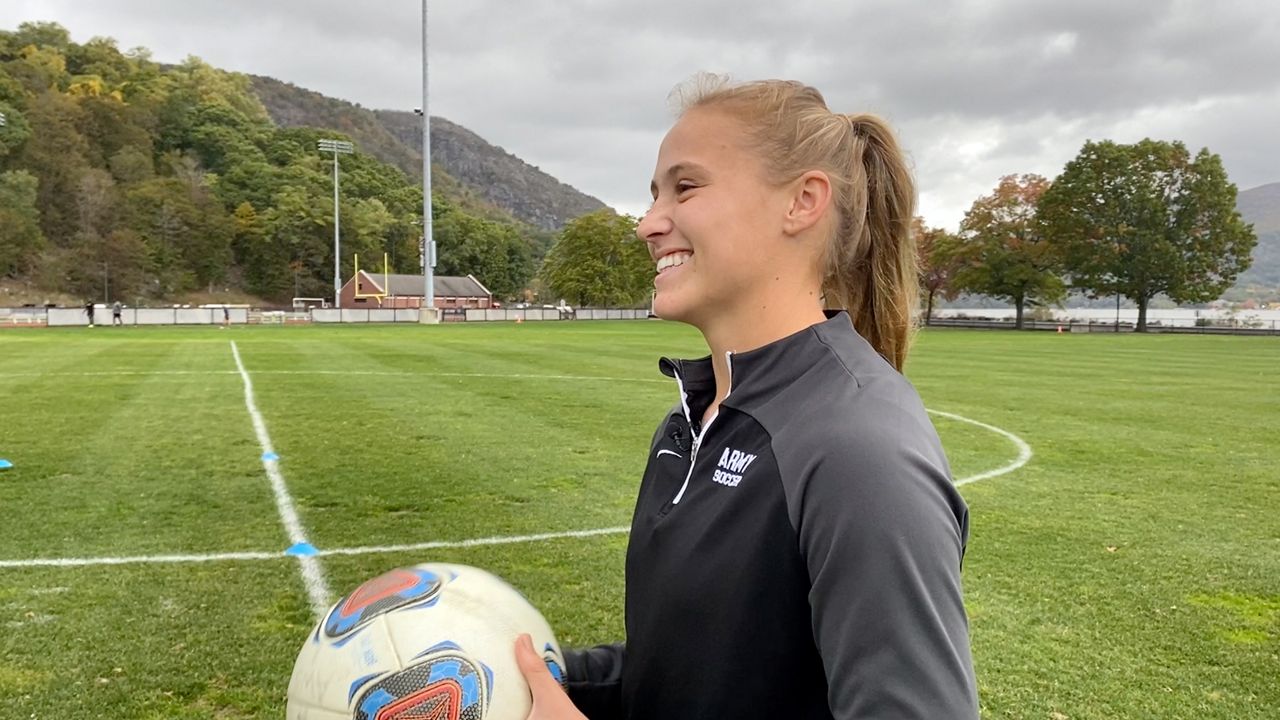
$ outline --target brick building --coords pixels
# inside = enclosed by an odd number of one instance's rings
[[[345,283],[340,291],[340,307],[345,308],[379,308],[392,309],[421,307],[423,298],[424,278],[420,275],[391,274],[386,276],[361,270]],[[461,276],[434,276],[435,307],[445,309],[487,308],[493,307],[493,296],[473,275]],[[381,295],[386,297],[359,297]]]

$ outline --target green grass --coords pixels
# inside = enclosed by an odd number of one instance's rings
[[[282,550],[289,544],[278,517],[229,346],[236,340],[310,541],[322,548],[399,544],[627,525],[654,423],[675,400],[675,388],[656,372],[657,355],[699,353],[697,333],[663,322],[453,326],[50,330],[0,333],[0,455],[16,465],[0,474],[0,560]],[[984,718],[1274,718],[1280,714],[1280,477],[1275,468],[1280,406],[1275,377],[1280,344],[1273,338],[1076,335],[930,330],[922,335],[907,372],[930,407],[999,426],[1024,438],[1036,452],[1031,463],[1013,473],[963,487],[974,520],[964,576]],[[295,560],[0,569],[0,718],[280,718],[293,658],[313,620]],[[524,590],[543,610],[567,646],[606,641],[622,635],[624,535],[471,548],[326,557],[322,564],[335,593],[396,565],[436,560],[491,568]],[[1017,456],[1007,439],[971,425],[935,417],[957,478],[999,467]]]

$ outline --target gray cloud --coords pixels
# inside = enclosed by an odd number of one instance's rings
[[[922,210],[931,224],[955,226],[973,199],[990,190],[1002,174],[1030,172],[1053,176],[1087,138],[1127,141],[1147,136],[1184,140],[1193,150],[1205,145],[1222,155],[1233,180],[1243,188],[1279,180],[1280,137],[1273,129],[1280,112],[1280,6],[1268,0],[1200,4],[1184,0],[1036,2],[997,0],[940,3],[927,0],[793,0],[787,3],[654,0],[643,4],[589,0],[441,0],[431,2],[431,109],[622,210],[641,211],[657,146],[671,119],[664,97],[673,86],[698,70],[727,71],[739,78],[790,77],[820,87],[834,109],[879,111],[898,126],[918,172]],[[38,18],[60,22],[81,42],[96,34],[114,36],[124,48],[145,44],[159,60],[174,61],[192,53],[227,69],[264,74],[371,107],[408,108],[420,106],[420,3],[407,0],[359,4],[329,0],[278,0],[268,3],[202,0],[161,5],[140,0],[8,0],[0,10],[0,27]]]

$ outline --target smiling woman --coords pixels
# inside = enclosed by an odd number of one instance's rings
[[[795,82],[767,81],[734,86],[702,76],[682,90],[682,114],[662,143],[650,188],[655,202],[636,228],[656,265],[654,313],[698,328],[712,354],[700,360],[661,359],[660,369],[675,381],[680,401],[658,424],[633,516],[626,565],[626,643],[567,653],[568,695],[551,679],[535,654],[516,648],[534,694],[533,719],[556,718],[977,718],[976,691],[959,575],[968,533],[968,510],[955,489],[939,439],[915,390],[902,375],[917,304],[915,248],[908,230],[914,209],[914,185],[891,130],[876,116],[832,113],[818,91]]]

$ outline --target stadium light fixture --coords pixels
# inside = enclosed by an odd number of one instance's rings
[[[333,154],[334,217],[334,308],[340,307],[340,292],[341,284],[340,279],[339,200],[339,169],[338,158],[339,154],[351,154],[355,151],[352,142],[328,139],[321,139],[318,143],[319,151]]]
[[[0,127],[4,127],[7,123],[7,119],[4,113],[0,112]]]

